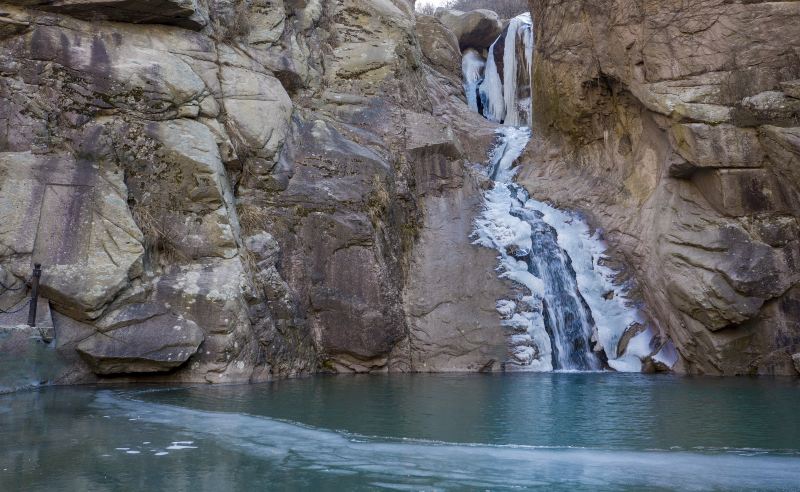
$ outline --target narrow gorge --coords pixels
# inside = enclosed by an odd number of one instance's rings
[[[620,490],[796,490],[800,479],[800,119],[800,1],[697,0],[0,0],[0,491],[99,490],[465,490],[615,491]]]
[[[1,351],[7,375],[3,390],[31,385],[108,382],[256,382],[316,373],[604,370],[736,375],[765,374],[796,375],[800,358],[797,179],[798,57],[792,21],[799,15],[793,2],[628,5],[620,1],[572,5],[533,1],[530,13],[504,20],[488,9],[420,15],[407,0],[278,1],[160,0],[145,8],[125,0],[100,4],[19,0],[0,4],[0,211]],[[747,52],[735,26],[768,21],[777,35]],[[32,264],[42,264],[36,328],[27,327]],[[680,49],[657,39],[673,30]],[[702,67],[687,46],[704,47]]]

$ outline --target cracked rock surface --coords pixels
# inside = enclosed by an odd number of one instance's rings
[[[0,308],[12,307],[28,295],[24,285],[33,262],[43,263],[41,290],[47,318],[52,320],[57,371],[42,378],[61,384],[91,382],[113,376],[115,381],[253,382],[320,371],[455,370],[498,369],[506,347],[493,303],[506,287],[491,275],[494,257],[470,244],[469,232],[481,195],[469,163],[483,163],[494,127],[466,111],[460,83],[460,57],[456,38],[436,18],[417,19],[407,0],[255,0],[41,1],[0,1],[0,263],[5,284],[24,288],[0,293]],[[477,292],[461,292],[424,280],[428,277],[481,284]],[[0,325],[18,324],[19,319],[0,315]],[[416,307],[418,297],[439,308]]]

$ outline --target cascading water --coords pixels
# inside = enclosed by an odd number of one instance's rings
[[[557,370],[594,371],[607,367],[620,371],[641,371],[643,358],[651,355],[652,330],[646,329],[633,336],[620,352],[619,347],[626,330],[643,322],[638,310],[630,305],[625,289],[613,283],[614,272],[603,264],[605,246],[601,240],[577,214],[559,210],[529,197],[526,190],[514,182],[516,162],[525,149],[531,137],[530,123],[531,113],[529,78],[533,46],[533,36],[530,15],[523,15],[512,20],[507,29],[489,49],[485,65],[477,50],[467,50],[463,60],[464,86],[470,108],[483,114],[487,119],[506,124],[497,131],[497,141],[490,154],[488,173],[494,184],[485,194],[485,209],[476,220],[474,235],[476,244],[498,251],[500,277],[508,279],[525,288],[516,298],[497,301],[497,309],[509,331],[510,358],[506,365],[507,369],[544,371]],[[669,362],[662,349],[653,359]],[[498,69],[497,53],[502,53],[502,77]]]
[[[530,128],[505,126],[499,129],[497,143],[491,152],[488,173],[494,183],[486,193],[484,211],[476,220],[475,243],[498,251],[500,277],[508,279],[526,288],[517,298],[497,301],[497,309],[510,332],[511,366],[529,370],[602,370],[606,359],[610,367],[622,371],[637,371],[641,369],[641,358],[650,355],[649,343],[653,333],[645,329],[630,341],[624,354],[617,356],[618,345],[623,334],[631,325],[642,322],[638,311],[629,305],[624,288],[613,284],[614,271],[602,265],[604,245],[581,218],[575,214],[558,210],[544,203],[531,198],[523,187],[513,182],[516,173],[515,164],[531,137]]]

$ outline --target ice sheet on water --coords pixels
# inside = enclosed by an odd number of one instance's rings
[[[164,449],[171,450],[197,449],[197,446],[193,446],[194,442],[192,441],[175,441],[171,443],[172,444]]]
[[[577,489],[648,490],[668,488],[680,490],[795,490],[800,480],[800,468],[797,457],[704,451],[630,451],[626,450],[449,443],[407,440],[382,440],[350,435],[262,417],[233,413],[205,411],[129,400],[109,392],[97,392],[96,404],[113,412],[139,413],[143,421],[200,436],[227,450],[289,469],[315,467],[323,472],[330,470],[339,473],[355,472],[363,476],[365,483],[413,484],[418,480],[426,480],[438,487],[449,489],[478,488],[488,489],[527,488],[537,485],[544,489],[556,487]]]

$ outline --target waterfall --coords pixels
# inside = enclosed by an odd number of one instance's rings
[[[464,81],[464,88],[469,108],[474,112],[481,113],[481,108],[478,103],[479,99],[479,86],[483,80],[483,75],[486,62],[476,50],[470,48],[465,51],[462,58],[462,70]]]
[[[511,20],[508,27],[489,49],[485,62],[478,51],[470,49],[464,53],[463,63],[464,87],[470,108],[490,120],[505,125],[498,129],[496,142],[490,153],[487,172],[493,183],[484,196],[484,210],[475,222],[474,243],[498,251],[499,277],[511,281],[520,288],[515,298],[498,300],[496,307],[504,326],[508,329],[509,355],[505,368],[538,371],[564,370],[593,371],[609,368],[620,371],[641,371],[643,359],[651,355],[651,344],[654,334],[650,328],[641,329],[635,336],[623,337],[625,332],[644,323],[639,311],[630,304],[625,288],[614,284],[615,272],[604,265],[606,246],[578,214],[560,210],[530,197],[525,189],[514,182],[517,161],[524,151],[531,137],[530,123],[531,119],[530,76],[533,46],[532,18],[526,14]],[[656,359],[670,360],[670,354],[658,353]]]
[[[531,66],[533,57],[533,32],[530,14],[523,14],[511,20],[501,36],[489,48],[485,62],[478,51],[469,48],[464,54],[462,68],[467,99],[471,110],[480,113],[489,120],[510,126],[530,125],[532,112],[531,108],[530,81]]]
[[[507,367],[538,371],[565,370],[591,371],[604,369],[606,363],[613,369],[621,371],[641,371],[641,358],[650,355],[651,330],[644,330],[630,340],[624,353],[618,356],[619,343],[625,331],[635,324],[643,322],[638,310],[630,305],[624,287],[613,284],[614,272],[603,264],[605,245],[579,215],[557,209],[530,197],[525,189],[514,182],[516,161],[521,156],[531,137],[530,128],[504,126],[497,130],[497,141],[491,152],[487,171],[494,184],[486,193],[484,210],[475,222],[474,239],[476,244],[497,250],[500,278],[509,279],[523,289],[514,299],[502,299],[497,302],[497,310],[509,332],[510,359]]]

